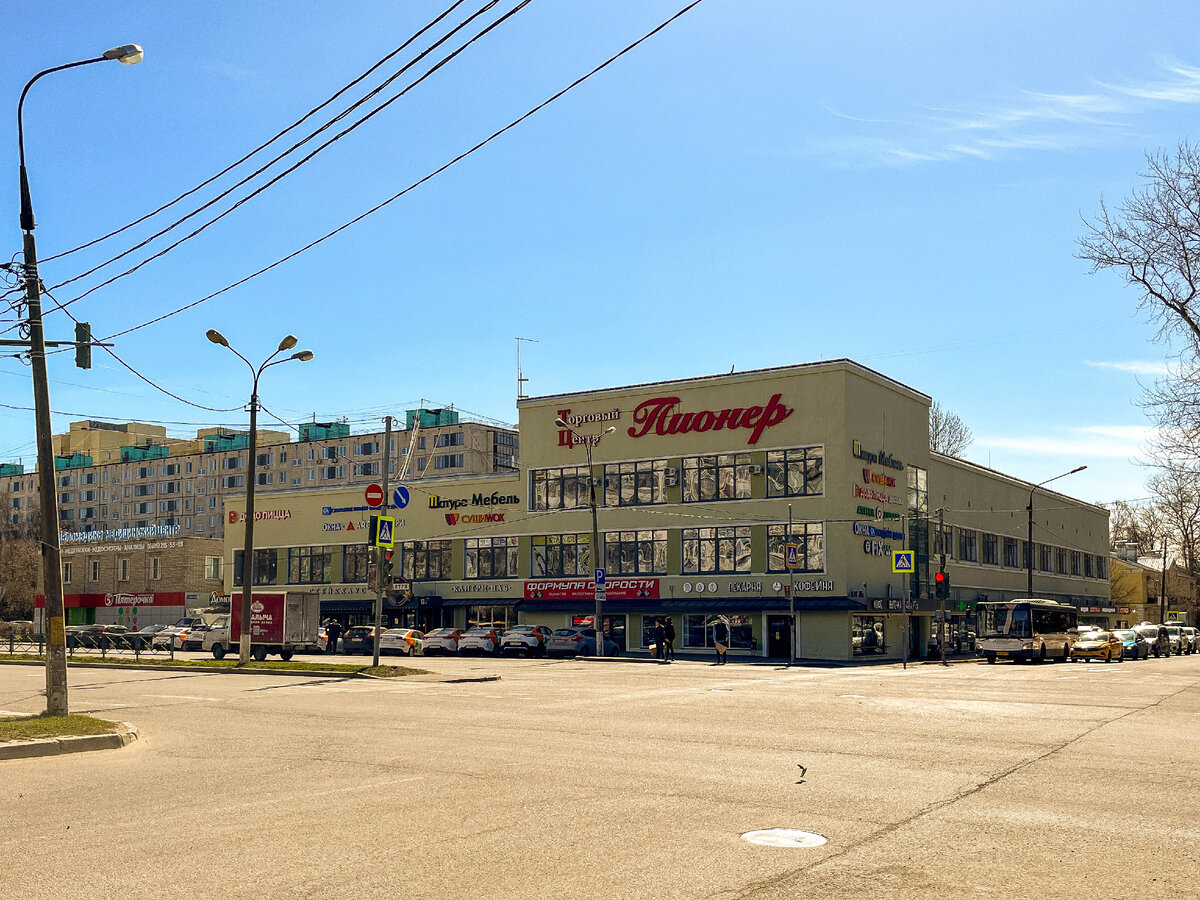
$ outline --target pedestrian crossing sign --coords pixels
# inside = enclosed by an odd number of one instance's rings
[[[370,544],[374,546],[389,549],[394,549],[394,536],[395,520],[393,516],[371,516]]]
[[[915,570],[915,553],[911,550],[894,550],[892,553],[892,571],[896,573],[912,574]]]

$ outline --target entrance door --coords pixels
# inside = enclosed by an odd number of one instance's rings
[[[791,624],[789,616],[768,615],[766,619],[767,629],[767,656],[775,658],[790,658],[792,653]]]

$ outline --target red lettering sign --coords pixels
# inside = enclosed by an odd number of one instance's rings
[[[723,430],[750,429],[747,445],[755,445],[765,430],[781,423],[793,413],[793,409],[780,403],[781,394],[773,394],[765,407],[733,408],[718,411],[676,412],[680,397],[665,397],[648,400],[638,405],[633,412],[634,425],[626,430],[631,438],[638,438],[653,434],[660,436]]]

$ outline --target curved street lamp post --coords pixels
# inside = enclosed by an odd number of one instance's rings
[[[61,553],[48,382],[36,243],[34,235],[35,223],[25,159],[23,123],[23,107],[26,96],[33,84],[45,75],[90,64],[113,60],[129,65],[142,61],[143,52],[139,45],[131,44],[110,49],[98,57],[49,68],[38,73],[25,84],[20,96],[17,109],[20,195],[20,227],[23,232],[23,262],[32,376],[34,392],[40,522],[44,599],[43,628],[46,638],[46,681],[47,715],[68,715],[65,617],[61,564]]]
[[[256,472],[258,385],[261,375],[267,368],[294,360],[309,361],[314,355],[311,350],[298,351],[282,359],[274,359],[277,355],[296,346],[297,338],[293,335],[287,335],[279,344],[276,350],[257,368],[239,352],[231,346],[222,334],[214,329],[209,329],[205,335],[211,342],[226,347],[250,367],[253,378],[249,409],[250,416],[248,449],[249,465],[246,493],[244,552],[242,568],[241,631],[239,649],[239,665],[246,665],[250,660],[250,630],[253,563],[253,537],[255,513],[254,507]]]
[[[606,568],[599,541],[597,517],[597,506],[595,492],[595,480],[592,469],[592,445],[597,443],[605,436],[616,431],[615,425],[596,435],[581,435],[577,432],[560,417],[555,420],[556,426],[570,432],[574,438],[584,445],[586,451],[589,487],[589,502],[592,526],[593,567],[598,573]],[[596,633],[596,657],[605,656],[602,604],[602,593],[605,589],[597,580],[594,584],[594,629]]]
[[[1081,465],[1069,471],[1032,486],[1030,493],[1028,506],[1027,547],[1027,597],[1033,598],[1033,560],[1034,554],[1033,531],[1033,495],[1038,488],[1064,477],[1077,473],[1086,469],[1087,465]]]

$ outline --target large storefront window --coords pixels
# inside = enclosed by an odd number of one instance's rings
[[[688,614],[683,616],[682,647],[692,649],[706,649],[714,647],[713,630],[719,617],[728,623],[730,639],[729,648],[749,650],[754,648],[753,625],[753,617],[748,615],[732,614],[720,616],[704,614]],[[643,622],[649,621],[650,625],[648,636],[644,624],[643,647],[653,642],[653,620],[647,616]]]
[[[816,446],[770,451],[766,455],[767,497],[784,497],[818,495],[823,493],[823,447]]]
[[[667,530],[609,532],[603,538],[605,544],[607,571],[609,575],[645,575],[666,573]]]
[[[495,538],[469,538],[465,540],[465,578],[513,578],[517,576],[518,539],[514,537],[499,537]]]
[[[446,540],[404,542],[402,546],[402,570],[405,578],[410,581],[433,580],[443,580],[451,578],[451,540]]]
[[[604,466],[604,504],[611,507],[666,503],[666,485],[667,467],[666,460],[647,460],[642,461],[608,464]]]
[[[773,572],[797,571],[804,572],[823,572],[825,567],[824,554],[824,522],[798,522],[791,525],[790,541],[799,546],[799,567],[794,570],[789,570],[786,565],[786,546],[789,542],[788,525],[784,524],[768,526],[768,571]]]
[[[854,655],[872,655],[886,652],[885,632],[884,627],[885,618],[880,616],[854,616],[852,622],[852,642]]]
[[[560,534],[556,535],[533,536],[532,541],[532,554],[531,567],[532,577],[568,577],[592,574],[590,559],[590,535]]]
[[[345,545],[343,549],[342,566],[342,583],[363,583],[367,582],[369,554],[367,545]]]
[[[751,571],[751,539],[749,526],[722,526],[710,528],[682,529],[682,574],[692,574],[747,573]]]
[[[587,466],[542,469],[532,471],[531,510],[542,511],[554,509],[570,509],[590,506],[589,479],[590,474]]]
[[[318,546],[314,547],[294,547],[288,549],[288,584],[323,584],[328,582],[332,577],[331,562],[331,548],[327,546]]]
[[[277,551],[273,549],[255,549],[253,560],[253,585],[274,585],[278,583],[277,562]],[[244,550],[234,550],[234,585],[239,586],[243,584],[243,572]]]
[[[750,453],[746,453],[698,456],[683,459],[684,480],[683,495],[684,502],[695,502],[740,499],[748,499],[751,495]]]

